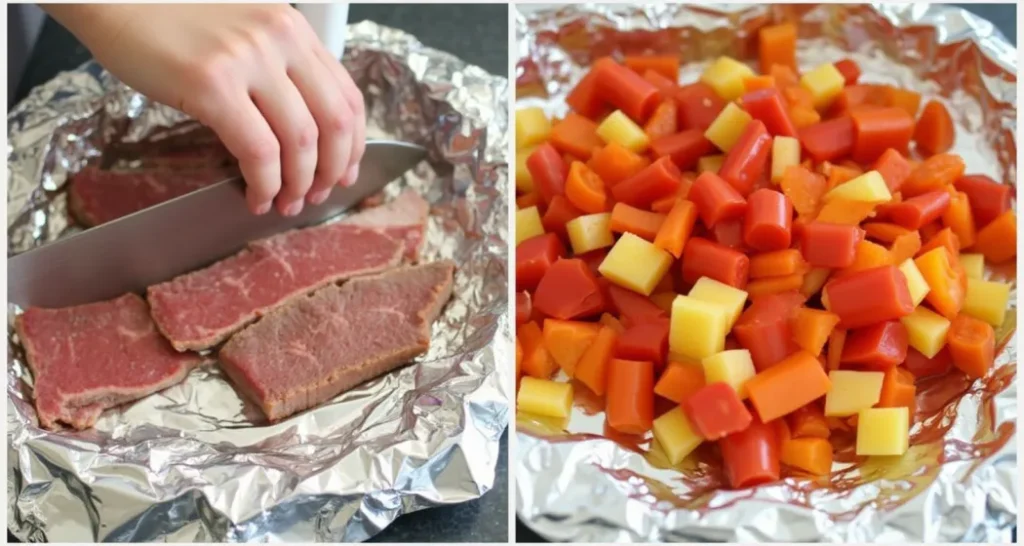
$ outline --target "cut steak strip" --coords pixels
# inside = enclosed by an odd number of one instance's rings
[[[326,284],[359,275],[375,273],[396,266],[401,260],[404,243],[373,229],[337,223],[287,232],[252,243],[240,253],[206,268],[180,276],[170,281],[149,287],[147,292],[153,319],[178,351],[207,349],[216,345],[260,316],[296,297],[306,294]]]
[[[136,400],[180,382],[204,359],[195,353],[177,353],[160,334],[152,321],[146,302],[136,294],[128,294],[112,300],[61,309],[29,308],[16,319],[15,326],[34,377],[34,395],[40,426],[53,429],[61,422],[79,430],[91,427],[104,409]]]
[[[383,205],[363,210],[342,220],[341,223],[363,226],[378,230],[405,243],[405,258],[412,263],[418,261],[423,242],[427,219],[429,212],[429,204],[416,192],[412,190],[406,190],[390,202]]]
[[[232,169],[224,167],[212,167],[185,172],[175,172],[164,170],[132,171],[108,171],[89,167],[71,177],[69,191],[69,209],[78,223],[86,227],[102,224],[192,192],[224,180],[236,173]]]
[[[429,349],[432,324],[451,295],[454,265],[446,261],[416,266],[405,266],[377,275],[354,279],[341,286],[328,286],[273,313],[233,337],[218,354],[222,365],[241,392],[260,407],[271,422],[319,404],[361,383],[392,370]]]

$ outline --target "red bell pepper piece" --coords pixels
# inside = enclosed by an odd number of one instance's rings
[[[801,251],[807,263],[813,267],[844,268],[850,266],[855,260],[857,243],[863,238],[863,231],[856,226],[835,224],[820,222],[810,222],[803,227],[802,232]]]
[[[601,248],[582,254],[575,255],[574,257],[583,260],[584,262],[595,274],[599,274],[599,267],[606,257],[609,249],[607,248]]]
[[[786,136],[793,137],[797,136],[797,131],[789,115],[786,103],[778,88],[773,87],[749,92],[743,95],[741,101],[744,109],[756,120],[762,121],[767,131],[773,136]]]
[[[858,328],[882,321],[896,320],[911,313],[914,307],[909,291],[906,279],[896,266],[890,265],[854,272],[826,284],[824,288],[831,311],[840,317],[840,328]]]
[[[763,252],[786,249],[790,246],[792,235],[792,225],[793,207],[788,197],[777,191],[766,189],[761,189],[749,194],[743,230],[743,241],[751,248]]]
[[[751,306],[742,313],[733,328],[732,332],[739,344],[750,352],[755,368],[760,371],[770,368],[787,357],[799,348],[792,337],[790,315],[805,302],[805,297],[796,291],[766,295],[755,298]]]
[[[667,78],[662,74],[651,69],[647,69],[641,73],[643,78],[649,82],[657,88],[659,92],[659,96],[661,100],[671,99],[678,88],[677,82]],[[678,121],[678,112],[677,114],[677,123]]]
[[[755,416],[748,427],[739,432],[728,435],[719,442],[725,473],[733,489],[745,488],[780,480],[780,462],[781,440],[778,436],[778,429],[771,424],[765,424]]]
[[[708,277],[737,288],[744,289],[747,283],[749,274],[749,259],[746,254],[703,238],[691,238],[685,246],[682,261],[682,271],[683,281],[688,284],[693,284],[702,277]]]
[[[549,143],[544,143],[537,147],[531,155],[527,158],[526,165],[533,179],[534,183],[545,203],[549,203],[555,195],[563,195],[565,190],[565,183],[568,176],[569,168],[556,148]]]
[[[878,158],[873,167],[883,177],[890,192],[896,192],[909,175],[912,169],[910,164],[902,154],[896,150],[892,149],[888,149]]]
[[[546,232],[550,233],[554,233],[561,237],[563,241],[568,241],[568,236],[566,228],[566,223],[584,214],[578,209],[563,195],[555,195],[551,200],[542,218],[542,224]]]
[[[936,190],[907,199],[901,202],[879,207],[877,218],[888,218],[891,222],[912,230],[917,230],[926,225],[941,218],[951,203],[951,197],[948,191],[942,190]]]
[[[882,155],[887,149],[906,150],[914,133],[914,119],[904,109],[897,107],[887,107],[885,108],[865,108],[855,109],[850,113],[854,126],[854,143],[851,155],[855,162],[866,163],[874,161]]]
[[[689,191],[688,198],[694,204],[703,223],[708,227],[714,227],[717,223],[742,217],[747,207],[747,203],[743,196],[731,185],[718,175],[708,170],[698,176]]]
[[[598,119],[601,113],[606,110],[606,104],[599,95],[597,89],[597,77],[600,67],[607,64],[616,62],[610,58],[606,57],[596,60],[590,70],[570,92],[566,98],[566,102],[572,110],[591,119]]]
[[[909,348],[904,363],[904,367],[918,379],[934,376],[941,376],[949,373],[953,366],[952,358],[948,347],[944,346],[934,357],[929,358],[913,348]]]
[[[594,69],[597,73],[596,80],[596,89],[598,97],[617,108],[637,123],[643,123],[658,104],[659,98],[659,93],[657,88],[634,71],[620,64],[613,62],[602,64]]]
[[[646,297],[616,285],[608,284],[609,308],[631,325],[661,321],[667,318],[666,312]]]
[[[747,124],[741,136],[727,154],[719,170],[718,175],[727,182],[743,196],[749,195],[754,188],[756,182],[764,172],[772,146],[772,139],[762,122],[757,119]]]
[[[516,247],[516,284],[517,290],[534,290],[554,262],[566,254],[565,248],[556,234],[552,233],[547,233],[525,240]]]
[[[833,64],[844,78],[846,86],[855,85],[857,82],[861,73],[859,65],[854,61],[850,59],[843,59]]]
[[[674,95],[679,107],[677,111],[680,129],[698,129],[704,132],[717,117],[726,106],[725,101],[708,85],[700,82],[684,86]]]
[[[519,325],[530,321],[532,313],[532,299],[529,292],[522,291],[516,293],[516,324]]]
[[[905,326],[899,321],[885,321],[854,330],[849,332],[843,347],[841,362],[848,363],[873,371],[883,371],[896,366],[906,360],[908,348],[908,333]]]
[[[615,352],[616,358],[632,360],[650,361],[654,363],[656,376],[665,368],[668,348],[668,339],[670,323],[666,316],[660,320],[635,324],[629,327],[618,339]]]
[[[674,82],[678,80],[680,60],[677,55],[641,55],[631,56],[627,55],[624,59],[625,66],[641,75],[648,71],[653,71]]]
[[[691,423],[699,434],[707,440],[718,440],[730,434],[744,430],[751,424],[752,416],[732,387],[723,381],[706,385],[685,400],[682,406]]]
[[[563,320],[569,320],[597,315],[604,310],[605,302],[597,278],[581,259],[560,259],[550,266],[534,292],[534,307],[544,315]]]
[[[670,157],[675,165],[682,170],[691,170],[696,166],[699,159],[703,156],[712,154],[715,148],[713,144],[705,138],[702,130],[692,129],[654,139],[650,146],[652,152],[656,158]]]
[[[721,245],[744,252],[748,250],[743,240],[744,220],[741,217],[716,223],[711,230],[711,239]]]
[[[614,200],[639,208],[649,208],[652,202],[675,193],[681,182],[682,174],[670,157],[662,157],[633,176],[616,184],[611,190]]]
[[[967,175],[958,179],[954,184],[957,190],[966,194],[970,203],[972,212],[979,230],[1011,208],[1011,200],[1013,189],[1011,185],[998,183],[986,175]]]
[[[843,116],[814,124],[797,131],[802,146],[808,153],[812,159],[819,162],[826,161],[833,161],[848,156],[854,147],[854,123],[850,116]]]

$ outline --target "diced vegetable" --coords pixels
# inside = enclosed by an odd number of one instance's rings
[[[780,183],[782,191],[790,198],[797,213],[803,217],[812,217],[816,216],[826,189],[826,180],[820,175],[810,171],[799,165],[787,168]]]
[[[516,210],[516,244],[517,246],[524,241],[544,234],[544,230],[539,212],[536,206]]]
[[[913,305],[916,307],[924,300],[930,290],[929,286],[914,261],[909,258],[899,265],[900,272],[905,276]]]
[[[702,277],[709,277],[736,288],[743,289],[747,284],[749,272],[749,258],[741,252],[706,239],[693,237],[685,246],[682,262],[682,271],[683,281],[688,284],[692,284]]]
[[[727,101],[732,101],[740,97],[744,91],[744,79],[754,75],[754,71],[744,64],[729,57],[722,56],[707,67],[701,76],[700,81],[712,87],[718,96]]]
[[[769,156],[772,139],[767,130],[764,123],[759,120],[753,120],[746,125],[744,131],[726,154],[725,160],[718,172],[719,176],[726,181],[742,195],[749,195],[764,171]]]
[[[974,250],[983,254],[988,261],[998,264],[1008,261],[1016,256],[1017,246],[1016,215],[1014,211],[1007,211],[988,224],[978,232],[975,244]]]
[[[776,184],[780,183],[787,169],[790,167],[799,165],[800,159],[800,141],[793,137],[783,136],[776,136],[773,140],[771,162],[771,181]]]
[[[657,88],[638,74],[626,67],[615,62],[606,62],[595,66],[596,75],[595,82],[597,96],[605,102],[612,105],[621,111],[634,121],[640,122],[646,119],[656,106],[659,100],[659,94]]]
[[[797,350],[790,328],[790,318],[798,307],[804,303],[804,297],[796,291],[766,295],[754,299],[752,305],[743,312],[733,328],[733,333],[740,346],[750,351],[756,369],[761,372],[775,365]]]
[[[674,55],[652,56],[644,55],[642,56],[626,56],[624,59],[625,66],[642,75],[649,70],[653,71],[674,82],[678,79],[680,62],[678,57]]]
[[[725,158],[725,154],[715,154],[713,155],[705,155],[700,158],[697,163],[697,170],[698,174],[708,171],[717,174],[723,163]],[[703,134],[701,134],[701,135],[703,139]]]
[[[564,187],[569,169],[561,154],[549,143],[543,143],[536,148],[526,161],[526,165],[531,175],[535,187],[545,202],[550,202],[553,196],[564,194]]]
[[[611,214],[607,213],[599,213],[580,216],[566,223],[566,228],[573,250],[577,254],[582,254],[597,249],[612,246],[614,242],[614,237],[610,228]]]
[[[546,140],[551,130],[551,126],[550,122],[542,108],[536,107],[530,107],[517,110],[515,116],[515,131],[516,145],[517,149],[527,148],[538,144]]]
[[[860,163],[867,163],[875,161],[888,149],[905,150],[914,134],[915,126],[914,118],[904,110],[898,107],[884,107],[882,108],[864,108],[852,110],[850,114],[854,124],[855,132],[854,146],[851,155],[852,159]]]
[[[923,306],[919,306],[911,313],[900,320],[906,328],[908,336],[908,344],[927,358],[932,358],[942,349],[946,342],[946,337],[951,325],[949,320]]]
[[[651,212],[622,203],[616,203],[612,211],[610,219],[610,228],[613,233],[631,233],[649,241],[653,241],[667,217],[663,214]]]
[[[522,345],[524,358],[522,365],[522,372],[529,376],[540,379],[548,379],[558,370],[558,366],[547,350],[543,342],[543,333],[536,322],[528,322],[517,326],[517,337]]]
[[[522,377],[517,398],[517,405],[520,410],[531,414],[561,418],[567,418],[571,412],[573,397],[573,391],[571,383],[565,383],[531,377]]]
[[[751,115],[730,101],[707,128],[704,133],[705,137],[723,152],[728,152],[740,138],[748,123],[752,121]]]
[[[963,306],[965,285],[960,276],[964,273],[958,270],[953,257],[945,247],[940,247],[928,251],[915,259],[915,263],[928,285],[930,289],[925,299],[933,308],[948,319],[954,318]]]
[[[802,76],[800,80],[800,85],[811,92],[814,107],[820,111],[825,110],[832,103],[842,90],[845,84],[845,78],[833,64],[827,63],[821,65]]]
[[[670,327],[669,348],[671,354],[696,360],[700,360],[723,350],[729,322],[730,310],[725,305],[680,295],[673,302]]]
[[[908,333],[906,328],[901,322],[894,320],[877,323],[853,330],[849,333],[844,346],[841,361],[845,363],[849,363],[861,368],[883,371],[896,366],[905,360],[908,347]]]
[[[962,313],[984,321],[995,327],[1001,326],[1006,318],[1011,288],[1009,284],[972,278],[968,278],[966,295],[962,309]]]
[[[608,288],[608,296],[612,309],[627,323],[634,324],[659,321],[668,317],[668,315],[647,298],[631,290],[610,284]]]
[[[573,111],[593,119],[605,111],[606,103],[598,94],[597,84],[598,74],[602,66],[616,63],[611,58],[605,57],[595,62],[588,73],[582,78],[566,97],[566,102]]]
[[[840,317],[842,328],[856,328],[866,326],[876,322],[898,319],[910,314],[914,309],[905,277],[895,266],[884,266],[851,274],[840,279],[833,280],[824,286],[824,295],[828,297],[829,305],[828,309]]]
[[[804,406],[787,415],[785,420],[791,433],[792,438],[813,438],[828,439],[831,434],[831,430],[825,417],[821,406],[816,402]]]
[[[681,407],[675,407],[653,421],[653,432],[655,438],[665,451],[671,465],[678,465],[705,440],[695,429]]]
[[[549,141],[555,148],[564,153],[583,159],[588,159],[596,149],[602,148],[603,144],[597,133],[598,126],[592,120],[571,111],[565,118],[555,123],[551,128]]]
[[[831,444],[827,439],[817,438],[796,438],[782,442],[780,459],[782,463],[817,476],[827,476],[831,471],[833,459],[833,449]]]
[[[796,128],[790,118],[784,99],[778,88],[774,86],[748,92],[741,98],[743,107],[754,119],[763,122],[768,133],[773,136],[795,137],[797,135]]]
[[[984,227],[1001,215],[1011,209],[1012,186],[1008,184],[1001,184],[984,175],[966,175],[955,180],[955,187],[958,191],[963,192],[967,195],[978,227]]]
[[[612,186],[612,194],[615,200],[637,207],[645,208],[658,199],[675,194],[679,187],[682,174],[669,157],[662,157],[643,169],[635,175]]]
[[[629,150],[617,142],[613,142],[595,151],[588,162],[588,167],[605,182],[606,186],[611,187],[635,175],[649,165],[650,161],[644,157]]]
[[[942,215],[942,223],[955,234],[962,248],[967,248],[973,246],[975,242],[977,232],[973,215],[967,195],[962,192],[951,193],[950,203],[948,207]]]
[[[907,198],[947,187],[963,175],[965,168],[965,164],[959,156],[946,153],[931,156],[914,168],[899,188],[904,198]]]
[[[814,161],[832,161],[849,155],[854,146],[854,125],[852,119],[848,116],[842,116],[803,127],[798,130],[798,137],[803,147]]]
[[[746,382],[756,374],[750,352],[744,349],[726,350],[707,357],[702,360],[706,384],[710,384],[719,382],[727,384],[736,392],[740,399],[747,399],[747,393],[745,387]]]
[[[644,295],[649,295],[668,270],[673,260],[670,254],[637,236],[630,233],[624,233],[615,244],[599,268],[599,272],[613,283]]]
[[[775,65],[780,65],[794,69],[796,68],[796,60],[795,55],[797,34],[796,27],[792,22],[761,27],[758,34],[759,44],[759,59],[762,72],[768,72]]]
[[[813,267],[844,268],[853,264],[856,254],[857,245],[862,236],[861,230],[855,226],[844,225],[819,222],[812,222],[803,227],[802,231],[801,250],[804,258],[809,265]]]
[[[550,266],[538,285],[533,300],[535,308],[547,316],[567,320],[597,315],[604,309],[604,299],[595,276],[581,259],[560,259]]]
[[[654,388],[655,394],[679,404],[686,400],[706,384],[702,364],[690,362],[669,362]]]
[[[611,114],[597,127],[596,132],[599,137],[607,143],[616,143],[631,151],[638,153],[645,151],[650,144],[649,138],[642,128],[621,111],[617,110]]]
[[[890,148],[883,153],[874,164],[873,170],[877,171],[884,179],[890,192],[894,192],[898,190],[906,178],[910,175],[911,169],[910,163],[903,156],[899,151]]]
[[[857,177],[830,190],[824,197],[826,201],[837,198],[847,199],[853,201],[861,201],[869,203],[888,203],[892,198],[884,179],[878,171],[869,171]]]
[[[885,206],[885,213],[891,221],[906,228],[916,230],[941,218],[949,208],[951,201],[949,192],[942,190],[930,191],[894,204]]]
[[[954,138],[954,124],[948,111],[942,103],[936,100],[930,100],[925,106],[917,123],[913,134],[913,138],[918,150],[927,155],[932,155],[946,152],[953,146]]]
[[[824,346],[830,335],[839,321],[839,317],[828,311],[821,310],[804,307],[798,307],[790,319],[790,328],[794,342],[801,348],[816,356],[820,355]]]
[[[697,82],[680,88],[676,95],[676,100],[678,104],[679,128],[684,129],[697,129],[704,131],[709,128],[726,106],[726,101],[717,95],[713,88],[702,82]]]
[[[807,265],[798,249],[786,249],[756,254],[750,258],[750,278],[775,277],[789,275],[806,269]]]
[[[894,456],[903,455],[909,447],[909,410],[905,406],[895,408],[873,408],[862,410],[858,415],[856,447],[856,455],[861,456]]]
[[[694,284],[688,295],[690,298],[711,303],[722,304],[728,311],[728,329],[731,330],[741,314],[747,298],[747,293],[740,289],[721,282],[709,277],[701,277]]]
[[[719,443],[726,476],[733,488],[745,488],[779,480],[780,474],[780,440],[775,426],[763,422],[755,417],[746,429],[723,438]]]
[[[916,410],[916,391],[914,375],[906,369],[899,367],[893,367],[886,371],[879,400],[878,407],[907,407],[912,422]]]
[[[725,221],[741,217],[747,209],[747,202],[737,190],[717,174],[710,172],[705,172],[698,176],[690,190],[688,198],[695,206],[705,226],[714,227],[718,222]]]
[[[990,324],[966,315],[961,315],[953,319],[947,334],[947,342],[954,365],[972,379],[983,377],[993,365],[995,352],[995,341],[994,330]]]
[[[516,247],[516,285],[518,290],[534,290],[553,263],[566,253],[561,242],[555,234],[544,234],[525,240]]]
[[[593,341],[599,330],[599,326],[593,323],[576,321],[566,321],[549,318],[544,321],[542,332],[545,346],[551,356],[559,366],[569,377],[573,377],[576,365],[583,354]]]
[[[603,396],[607,390],[608,367],[612,357],[618,335],[612,327],[602,325],[592,343],[587,347],[577,363],[575,371],[575,379],[586,385],[589,389],[599,396]]]
[[[915,349],[912,346],[908,351],[907,359],[905,361],[903,367],[916,378],[921,378],[945,375],[951,370],[953,365],[949,350],[945,347],[934,356],[930,358]]]
[[[776,365],[761,371],[746,384],[748,394],[762,421],[767,422],[786,415],[828,393],[831,387],[831,382],[816,357],[805,351],[797,351]]]
[[[969,254],[960,254],[959,259],[962,268],[963,268],[968,279],[983,279],[985,266],[984,261],[984,255],[977,253],[973,253]]]
[[[667,354],[667,344],[670,324],[668,318],[658,321],[641,323],[632,325],[621,334],[617,342],[615,354],[618,359],[637,360],[651,361],[655,365],[656,371],[660,372],[664,365]]]
[[[709,383],[684,401],[682,407],[696,430],[705,440],[718,440],[730,434],[742,431],[750,425],[752,420],[751,415],[740,399],[735,390],[727,384],[721,382],[713,383]]]
[[[674,134],[678,131],[678,120],[677,105],[674,99],[669,98],[662,101],[654,111],[643,127],[644,132],[650,140],[654,140],[663,137]]]
[[[785,249],[790,246],[792,235],[792,222],[793,208],[791,203],[785,195],[777,191],[764,188],[751,193],[748,198],[745,217],[743,238],[746,245],[753,249],[766,252]]]
[[[570,166],[565,188],[565,195],[574,206],[585,213],[594,214],[605,212],[608,207],[608,199],[603,181],[582,162],[574,161]]]
[[[534,191],[534,185],[531,173],[526,165],[527,159],[535,149],[533,146],[526,148],[521,148],[516,150],[516,168],[515,172],[516,188],[518,192],[526,194]]]
[[[654,367],[652,362],[614,359],[609,362],[606,405],[606,418],[609,427],[626,434],[642,434],[652,429],[654,406],[653,394],[654,382]]]
[[[660,137],[651,143],[651,151],[656,158],[669,157],[679,169],[689,170],[695,167],[702,157],[714,152],[714,145],[706,138],[700,129],[689,129],[681,132]]]
[[[568,232],[566,226],[568,222],[585,214],[578,209],[563,195],[555,195],[551,200],[541,219],[544,230],[550,233],[556,234],[564,240],[569,238]]]
[[[697,209],[693,202],[685,199],[678,199],[658,229],[653,241],[655,246],[670,253],[676,258],[680,258],[695,226],[697,217]]]

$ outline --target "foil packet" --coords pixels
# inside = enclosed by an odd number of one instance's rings
[[[1008,542],[1017,520],[1020,476],[1016,459],[1017,365],[1015,265],[987,271],[985,275],[1014,282],[1006,323],[996,332],[999,353],[994,371],[978,382],[949,377],[918,383],[919,421],[911,428],[911,449],[903,458],[855,458],[850,445],[839,449],[830,478],[791,478],[749,490],[729,490],[712,450],[673,467],[651,436],[630,439],[605,428],[602,400],[587,397],[585,387],[579,386],[575,408],[568,422],[554,422],[519,413],[517,419],[515,470],[518,515],[525,524],[547,539],[577,542],[710,541],[743,542]],[[785,19],[798,23],[798,61],[802,70],[849,57],[860,65],[864,82],[897,84],[945,102],[957,126],[954,152],[964,156],[970,173],[982,173],[1008,184],[1016,184],[1016,50],[990,23],[955,7],[919,4],[837,5],[682,6],[680,5],[582,5],[559,8],[518,7],[515,30],[517,38],[516,107],[542,106],[550,116],[566,114],[565,97],[592,61],[602,56],[629,54],[678,54],[682,56],[681,82],[693,82],[710,61],[721,55],[756,60],[758,28]]]
[[[501,433],[507,427],[511,388],[511,335],[507,304],[508,200],[508,81],[427,46],[401,31],[365,22],[348,27],[347,51],[343,61],[368,101],[368,136],[406,140],[428,147],[430,158],[384,190],[392,196],[410,186],[432,203],[423,260],[452,259],[458,263],[453,297],[434,326],[430,351],[411,365],[364,384],[315,409],[273,425],[254,424],[238,395],[216,365],[195,370],[184,383],[104,414],[94,429],[78,432],[40,430],[31,398],[31,377],[11,325],[18,310],[9,307],[7,391],[8,529],[25,541],[233,542],[252,541],[344,542],[368,539],[406,512],[478,498],[493,486]],[[144,148],[151,142],[196,128],[179,111],[146,100],[91,62],[39,86],[8,116],[8,253],[15,254],[75,232],[63,187],[68,176],[113,149]]]

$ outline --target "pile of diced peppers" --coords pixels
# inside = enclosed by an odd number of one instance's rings
[[[518,411],[568,420],[576,389],[585,388],[604,399],[606,425],[621,434],[652,436],[674,466],[705,442],[717,443],[731,487],[741,488],[778,480],[781,467],[816,476],[831,473],[837,431],[855,435],[858,456],[900,456],[908,450],[918,380],[958,370],[971,378],[983,377],[994,365],[996,331],[1006,316],[1011,285],[986,279],[985,265],[1010,262],[1016,255],[1016,219],[1009,187],[981,174],[966,174],[964,160],[951,152],[955,127],[945,105],[904,88],[861,82],[858,64],[848,59],[797,73],[795,25],[778,23],[758,32],[760,74],[729,56],[714,60],[695,83],[679,85],[679,59],[673,55],[598,59],[567,96],[568,115],[550,120],[539,107],[516,111],[516,288]],[[655,416],[655,397],[665,399],[672,409]]]

